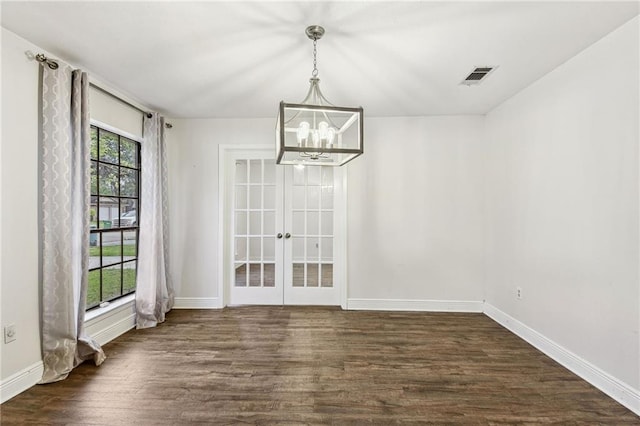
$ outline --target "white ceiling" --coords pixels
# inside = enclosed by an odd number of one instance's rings
[[[305,96],[312,67],[312,42],[303,34],[307,25],[318,24],[326,27],[325,37],[318,42],[318,65],[322,91],[332,103],[345,106],[363,105],[367,116],[395,116],[485,113],[639,13],[638,2],[295,2],[1,2],[2,26],[65,60],[83,68],[138,101],[171,117],[275,117],[279,101],[298,102]],[[473,87],[460,86],[460,81],[476,66],[499,65],[483,84]]]

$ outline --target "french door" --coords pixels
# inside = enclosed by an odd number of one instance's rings
[[[340,305],[340,273],[343,262],[337,255],[340,251],[337,247],[342,234],[335,225],[337,211],[340,204],[335,199],[341,188],[341,170],[337,168],[312,166],[304,167],[276,165],[271,151],[233,153],[231,160],[233,169],[231,227],[233,231],[231,241],[232,267],[230,277],[229,304],[248,304]]]

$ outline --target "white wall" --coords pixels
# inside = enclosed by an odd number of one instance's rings
[[[38,48],[2,28],[2,77],[2,124],[1,191],[3,211],[0,225],[2,237],[1,304],[0,325],[16,324],[17,330],[17,339],[7,345],[0,341],[1,357],[1,376],[2,380],[23,369],[31,366],[41,360],[39,325],[38,246],[38,154],[38,85],[39,65],[25,56],[25,50],[39,52]]]
[[[396,118],[367,119],[366,125],[365,155],[349,163],[348,225],[349,231],[349,297],[369,299],[401,299],[482,300],[482,183],[480,159],[483,116],[464,117]],[[178,298],[217,298],[218,257],[218,144],[273,144],[274,118],[264,119],[214,119],[172,120],[174,128],[168,131],[168,157],[170,174],[171,268]]]
[[[639,177],[638,18],[635,18],[498,107],[487,116],[486,189],[486,210],[487,302],[628,385],[640,390],[640,344],[638,335],[640,322],[639,245]],[[523,300],[515,300],[516,285],[522,288]]]
[[[218,148],[220,144],[272,144],[275,125],[275,119],[172,119],[173,128],[167,131],[167,150],[168,154],[170,218],[170,266],[177,297],[204,299],[217,298],[218,256]]]
[[[482,153],[483,116],[436,116],[426,117],[369,119],[366,123],[365,154],[349,164],[348,183],[348,275],[350,299],[404,299],[454,301],[481,301],[483,297],[483,202]]]
[[[1,247],[0,292],[2,296],[0,314],[0,329],[9,324],[15,324],[17,328],[17,340],[8,344],[0,341],[1,364],[0,379],[4,391],[10,392],[14,387],[33,379],[37,371],[23,372],[30,377],[20,375],[22,370],[29,369],[41,361],[39,302],[39,228],[38,224],[39,204],[39,75],[40,67],[37,62],[28,59],[25,51],[49,54],[40,48],[2,28],[1,40],[2,52],[2,85],[1,132],[2,144],[0,188],[3,208],[0,220]],[[142,114],[92,89],[90,94],[91,116],[109,125],[121,128],[135,135],[141,135],[142,123]],[[19,384],[7,383],[6,379],[20,374]],[[102,326],[109,327],[104,320]]]

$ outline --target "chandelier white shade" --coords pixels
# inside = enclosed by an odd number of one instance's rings
[[[304,100],[299,103],[289,103],[281,101],[276,126],[276,164],[340,166],[363,153],[363,107],[341,107],[331,104],[323,95],[319,87],[318,71],[316,65],[316,43],[324,33],[324,29],[319,26],[309,26],[306,31],[307,36],[314,41],[314,67],[310,81],[310,88]]]

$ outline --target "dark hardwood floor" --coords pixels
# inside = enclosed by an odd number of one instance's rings
[[[173,310],[165,323],[156,328],[129,332],[105,346],[108,358],[102,366],[80,365],[66,381],[34,387],[1,406],[1,424],[137,425],[224,424],[404,424],[430,423],[443,424],[640,424],[640,418],[559,365],[482,314],[361,312],[315,307],[244,307],[219,310]]]

